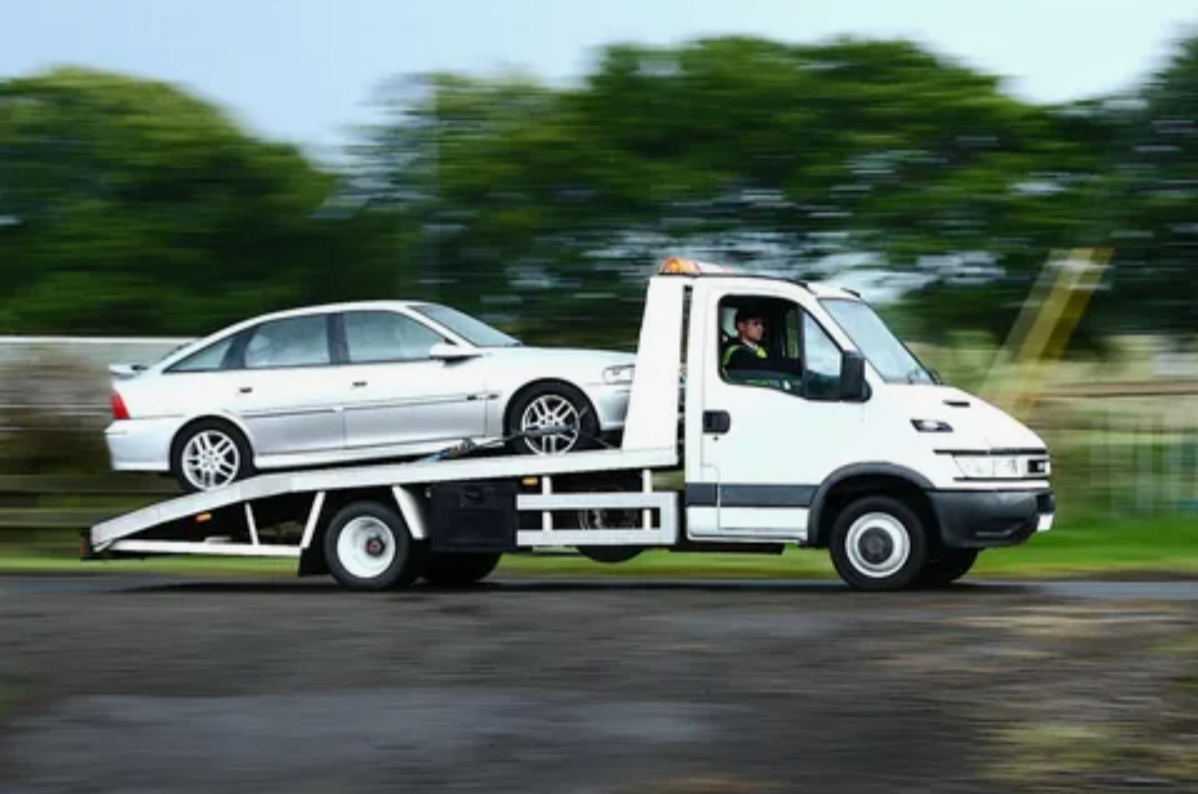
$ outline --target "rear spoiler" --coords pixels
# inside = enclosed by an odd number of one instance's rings
[[[135,376],[146,369],[146,365],[136,364],[112,364],[108,366],[108,371],[113,375],[119,378],[130,378]]]

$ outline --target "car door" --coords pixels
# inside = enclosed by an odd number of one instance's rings
[[[349,449],[391,446],[410,446],[455,442],[467,437],[480,438],[485,433],[484,365],[480,358],[446,361],[430,358],[430,350],[435,344],[448,342],[441,334],[408,315],[393,310],[358,310],[341,314],[344,363],[338,378],[343,395],[346,444]]]
[[[704,531],[725,536],[797,540],[805,536],[809,509],[819,484],[844,460],[848,460],[864,429],[862,405],[839,401],[840,349],[832,337],[806,309],[794,300],[771,296],[766,317],[775,327],[767,331],[768,346],[781,368],[766,372],[731,372],[718,365],[705,367],[704,408],[714,416],[726,415],[726,421],[711,422],[701,436],[701,464],[716,485],[698,489],[699,499],[715,503],[715,522],[708,522]],[[761,296],[732,294],[720,300],[721,311],[747,301],[760,302]]]
[[[343,444],[343,427],[340,412],[340,396],[334,377],[330,315],[321,313],[266,321],[242,332],[236,344],[231,410],[249,429],[257,454],[262,455],[317,453],[340,449]]]

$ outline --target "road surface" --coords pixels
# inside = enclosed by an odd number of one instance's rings
[[[342,592],[325,580],[251,582],[118,576],[0,578],[0,792],[286,791],[677,792],[1124,790],[1135,785],[1194,791],[1198,771],[1198,582],[967,583],[942,593],[852,594],[835,582],[501,581],[461,593],[423,589],[377,595]]]

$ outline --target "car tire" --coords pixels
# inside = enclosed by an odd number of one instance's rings
[[[598,444],[599,424],[591,403],[580,390],[568,384],[557,382],[548,382],[535,385],[519,394],[509,408],[506,435],[510,438],[509,447],[514,454],[533,455],[560,454],[592,448]],[[562,419],[561,424],[572,428],[572,432],[539,438],[517,435],[540,426],[552,424]]]
[[[503,555],[496,553],[436,553],[430,555],[421,577],[429,584],[435,587],[459,588],[477,584],[495,571]]]
[[[345,505],[332,518],[323,538],[324,555],[329,571],[338,584],[347,589],[359,591],[375,591],[408,587],[422,575],[426,558],[425,545],[412,538],[404,521],[398,512],[381,503],[372,501],[357,501]]]
[[[865,591],[896,591],[912,586],[925,568],[928,556],[927,534],[922,520],[906,503],[888,496],[869,496],[850,503],[836,519],[831,538],[831,555],[834,566],[843,581],[854,589]]]
[[[226,486],[255,474],[252,448],[243,433],[231,423],[217,419],[205,419],[187,426],[177,435],[172,445],[171,458],[171,473],[183,491],[189,493],[213,490]]]

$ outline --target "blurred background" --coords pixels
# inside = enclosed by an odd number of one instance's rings
[[[452,304],[531,342],[634,349],[646,279],[665,255],[690,255],[750,270],[831,281],[859,289],[946,380],[1009,406],[1048,438],[1056,458],[1062,519],[1075,525],[1184,517],[1198,510],[1198,32],[1193,3],[1065,3],[838,2],[637,3],[463,2],[153,2],[0,3],[0,476],[104,474],[108,362],[151,361],[177,345],[237,320],[280,308],[342,299],[421,298]],[[1060,290],[1073,269],[1056,264],[1081,248],[1095,265],[1077,289]]]

